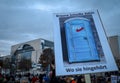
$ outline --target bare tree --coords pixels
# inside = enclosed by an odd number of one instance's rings
[[[30,59],[23,59],[25,58],[21,59],[21,60],[18,65],[18,69],[22,70],[23,71],[29,71],[29,70],[31,67],[32,63]]]
[[[10,60],[11,59],[7,58],[3,60],[3,67],[6,71],[6,69],[10,69]]]
[[[52,49],[51,48],[48,48],[44,49],[42,54],[41,54],[39,59],[39,63],[42,64],[43,69],[46,69],[44,68],[48,67],[48,65],[51,65],[53,63],[54,59],[54,54]]]

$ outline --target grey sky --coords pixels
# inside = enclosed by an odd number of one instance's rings
[[[107,34],[107,36],[119,35],[120,33],[120,27],[119,29],[120,23],[120,10],[119,12],[120,5],[120,1],[118,0],[89,0],[91,1],[87,0],[0,0],[0,54],[5,55],[6,55],[10,54],[11,46],[16,44],[28,41],[39,38],[43,38],[48,40],[52,40],[53,42],[53,24],[52,13],[69,12],[77,12],[94,9],[98,9],[103,23],[104,25],[105,30]]]

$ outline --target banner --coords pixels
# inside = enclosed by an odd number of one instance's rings
[[[95,11],[90,11],[70,13],[66,13],[54,14],[54,39],[55,55],[56,73],[57,76],[64,75],[83,74],[90,73],[103,72],[110,71],[114,71],[118,70],[115,62],[109,45],[103,28],[99,15],[97,10],[93,10]]]

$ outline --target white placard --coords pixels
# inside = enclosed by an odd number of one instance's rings
[[[55,54],[56,74],[57,76],[66,75],[83,74],[100,72],[117,71],[118,69],[117,67],[113,56],[109,45],[106,37],[105,32],[103,27],[97,10],[92,10],[94,11],[77,12],[71,13],[60,13],[54,14],[54,40]]]

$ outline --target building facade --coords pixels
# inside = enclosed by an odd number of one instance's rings
[[[11,59],[12,63],[15,67],[16,69],[16,66],[20,65],[21,61],[24,60],[25,62],[25,60],[29,61],[28,65],[29,63],[33,65],[34,64],[38,64],[40,55],[41,55],[42,51],[46,48],[52,48],[53,50],[53,42],[43,39],[37,39],[35,40],[34,40],[18,44],[11,46],[11,57],[12,55]]]
[[[119,69],[120,67],[120,36],[116,36],[118,35],[109,37],[109,40],[108,38],[110,46],[115,59]]]

